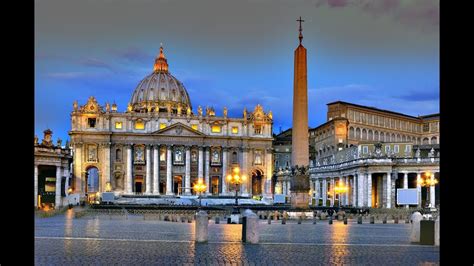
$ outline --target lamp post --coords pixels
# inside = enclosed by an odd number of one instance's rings
[[[227,175],[227,180],[230,184],[234,184],[235,186],[235,204],[238,205],[238,192],[241,184],[245,182],[246,180],[246,176],[244,175],[240,176],[239,174],[240,172],[240,168],[238,167],[234,167],[232,171],[232,174]]]
[[[339,194],[338,203],[340,209],[341,201],[341,193],[346,193],[348,189],[348,187],[346,186],[343,185],[345,184],[338,183],[336,187],[335,185],[334,192],[335,190],[335,194]]]
[[[421,175],[417,180],[417,184],[421,186],[421,187],[425,187],[430,188],[431,186],[435,186],[438,182],[434,177],[434,174],[432,174],[429,172],[425,172],[425,176],[424,179]],[[426,200],[429,201],[430,192],[427,188],[427,196]],[[434,204],[435,203],[430,201],[430,205]]]
[[[199,178],[197,183],[193,186],[193,188],[197,193],[198,191],[199,205],[200,207],[201,205],[201,198],[202,192],[206,191],[206,184],[204,184],[202,178]]]

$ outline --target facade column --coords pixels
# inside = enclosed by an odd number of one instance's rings
[[[167,155],[166,164],[167,164],[166,171],[167,180],[166,185],[166,195],[173,195],[172,184],[172,146],[167,145],[166,147],[167,151]]]
[[[199,147],[198,158],[198,178],[201,179],[204,177],[203,174],[203,157],[204,159],[203,152],[203,147]]]
[[[353,207],[357,207],[358,205],[358,196],[357,198],[358,190],[358,185],[357,174],[354,174],[353,176],[353,180],[352,187],[353,185],[352,194],[352,205]]]
[[[421,179],[421,173],[417,173],[417,187],[416,185],[417,191],[418,203],[418,207],[421,207],[422,202],[421,197],[421,186],[418,181]]]
[[[431,185],[430,188],[430,207],[434,208],[435,206],[435,185]],[[432,172],[430,177],[432,184],[435,178],[435,174],[433,173]]]
[[[150,145],[146,145],[146,186],[145,193],[147,194],[151,194],[151,188],[152,184],[151,175],[151,162],[152,164],[151,158],[151,154]]]
[[[366,186],[365,185],[366,177],[364,173],[359,173],[358,175],[357,173],[358,189],[358,207],[364,207],[365,199],[367,198],[365,195]]]
[[[38,207],[38,165],[35,164],[34,167],[34,206],[37,207]]]
[[[75,182],[74,189],[76,193],[80,193],[84,192],[82,185],[82,180],[83,176],[82,171],[82,149],[83,145],[78,143],[77,143],[73,146],[75,147],[74,158],[74,167],[73,174],[74,172]]]
[[[160,194],[159,189],[159,153],[160,147],[159,145],[155,145],[153,148],[153,194],[158,195]]]
[[[321,179],[323,180],[323,190],[322,194],[323,198],[323,205],[321,205],[327,207],[327,193],[328,189],[327,186],[328,182],[326,178]]]
[[[386,193],[386,208],[391,208],[391,198],[392,178],[392,174],[391,172],[387,172],[386,185],[387,186]]]
[[[344,179],[345,186],[348,187],[347,191],[345,192],[344,199],[344,204],[346,207],[349,203],[349,193],[350,189],[351,185],[350,187],[349,177],[347,176],[345,176]]]
[[[372,207],[372,173],[368,173],[367,176],[367,207]]]
[[[132,177],[132,149],[131,145],[127,145],[127,162],[126,181],[126,193],[128,194],[132,194],[132,186],[133,182]]]
[[[102,191],[105,191],[106,184],[109,183],[111,186],[111,166],[110,168],[111,162],[111,155],[110,157],[111,151],[111,143],[106,143],[103,145],[104,155],[104,165],[103,178],[105,182],[103,183],[102,184]]]
[[[406,172],[404,173],[403,182],[403,187],[404,189],[408,189],[408,173]],[[409,206],[408,204],[404,206],[406,207],[404,208],[407,208],[408,210]]]
[[[210,185],[211,187],[210,180],[210,176],[209,178],[210,172],[209,174],[210,166],[209,168],[210,162],[210,147],[205,147],[205,161],[204,159],[205,166],[204,164],[205,172],[205,182],[207,187],[206,188],[206,194],[209,194],[210,192]]]
[[[190,177],[191,159],[191,155],[190,148],[188,145],[186,148],[185,168],[185,195],[190,195],[191,193],[190,187],[191,187]]]
[[[285,180],[283,180],[281,181],[282,185],[282,194],[287,195],[287,184]]]
[[[64,187],[66,198],[69,195],[68,190],[69,186],[70,186],[69,182],[70,170],[69,170],[65,168],[63,171],[63,175],[65,176],[65,183]]]
[[[266,194],[267,197],[271,197],[271,184],[273,172],[273,166],[272,153],[272,149],[270,148],[269,147],[266,151],[265,158],[266,171],[265,175],[266,177],[265,184],[265,190],[261,190],[264,191],[264,195]]]
[[[225,146],[222,150],[223,155],[222,156],[223,161],[222,174],[222,192],[221,190],[222,195],[226,195],[228,194],[227,187],[227,182],[226,178],[229,173],[228,172],[228,148],[226,147]],[[243,173],[239,174],[242,175],[242,174]]]
[[[55,199],[55,209],[59,209],[60,206],[61,208],[61,166],[59,165],[60,166],[56,166],[56,182]]]
[[[251,183],[251,175],[249,175],[248,170],[248,148],[243,148],[241,149],[242,151],[242,174],[248,175],[247,176],[247,180],[242,186],[242,196],[248,196],[248,189]],[[287,189],[289,189],[288,185],[287,184]]]

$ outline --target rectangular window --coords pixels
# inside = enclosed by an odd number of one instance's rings
[[[363,146],[363,154],[367,154],[368,152],[368,146]]]
[[[254,134],[258,134],[256,135],[261,134],[262,134],[262,129],[260,125],[255,125],[254,130]]]
[[[193,124],[191,125],[192,129],[197,130],[198,130],[198,125],[197,124]]]
[[[406,145],[405,148],[405,152],[407,153],[411,152],[411,145]]]
[[[221,131],[221,126],[219,125],[212,125],[211,130],[212,133],[220,133]]]
[[[115,122],[115,129],[122,129],[123,127],[123,126],[122,122]]]
[[[96,122],[96,118],[88,118],[88,126],[91,128],[95,128]]]
[[[390,152],[390,146],[388,145],[385,146],[385,151],[386,153]]]
[[[429,132],[429,123],[425,123],[424,125],[423,123],[423,132]]]
[[[166,128],[167,124],[166,126],[166,123],[160,123],[159,128],[160,129],[162,129]]]
[[[135,124],[135,129],[139,130],[143,130],[145,127],[145,123],[142,121],[136,121]]]
[[[232,134],[238,134],[238,127],[234,126],[233,128],[232,126]]]
[[[399,151],[399,145],[394,145],[394,153],[398,153]]]

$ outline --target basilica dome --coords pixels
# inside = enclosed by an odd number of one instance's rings
[[[183,84],[179,80],[169,73],[167,61],[163,52],[163,47],[160,47],[160,54],[155,60],[153,73],[146,76],[138,85],[134,91],[131,98],[128,109],[129,111],[142,112],[168,112],[186,114],[187,112],[192,110],[192,107],[189,96]]]

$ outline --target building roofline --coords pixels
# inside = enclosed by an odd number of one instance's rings
[[[377,111],[390,113],[393,114],[411,118],[416,119],[421,119],[422,117],[423,116],[419,116],[417,117],[405,114],[392,111],[388,110],[380,109],[378,108],[361,105],[356,104],[342,101],[334,101],[336,102],[331,102],[326,105],[338,104],[339,103],[353,106],[362,108],[369,109]]]

